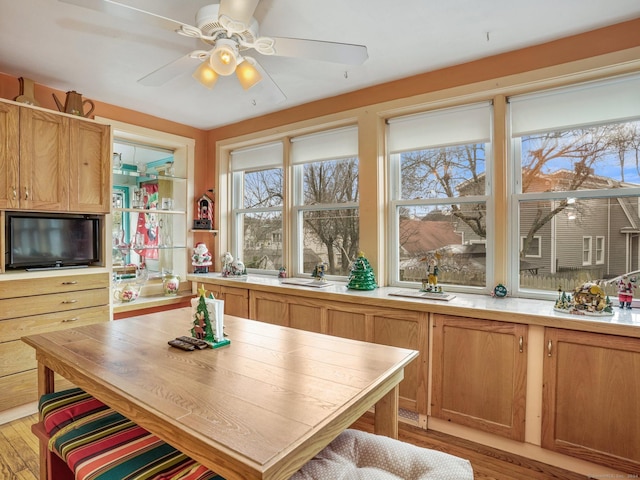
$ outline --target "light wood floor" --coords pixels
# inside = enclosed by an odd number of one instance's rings
[[[435,449],[469,459],[472,464],[476,480],[550,480],[554,479],[571,480],[588,480],[586,477],[569,472],[547,465],[510,454],[505,453],[446,435],[431,431],[427,432],[422,429],[401,423],[399,436],[401,440],[423,447]],[[38,444],[30,429],[31,425],[37,421],[37,415],[32,415],[0,426],[0,480],[38,480]],[[367,414],[353,426],[366,431],[373,432],[373,415]]]

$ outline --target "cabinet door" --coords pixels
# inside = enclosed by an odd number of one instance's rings
[[[69,209],[74,212],[91,213],[109,213],[111,200],[110,133],[109,126],[97,124],[82,120],[70,119],[69,149],[70,153],[69,202]]]
[[[432,371],[432,416],[520,441],[524,441],[526,387],[527,345],[527,326],[523,325],[444,315],[434,315]]]
[[[67,211],[69,203],[68,189],[69,177],[69,118],[60,115],[27,108],[21,108],[20,117],[20,173],[19,200],[21,209],[57,211]]]
[[[222,286],[221,289],[221,294],[225,302],[225,314],[236,316],[244,318],[249,318],[249,294],[247,289]]]
[[[0,103],[0,209],[11,208],[15,208],[18,206],[19,168],[19,106]]]
[[[548,328],[545,333],[544,373],[542,424],[542,447],[604,465],[611,468],[637,474],[640,470],[640,416],[638,412],[638,400],[640,396],[640,339]]]
[[[282,295],[265,292],[251,291],[251,304],[252,318],[259,321],[284,326],[288,326],[288,306],[287,297]]]
[[[425,314],[417,312],[397,310],[381,310],[379,314],[374,316],[374,339],[376,343],[420,351],[420,356],[405,367],[404,378],[399,387],[400,407],[426,415],[427,411],[427,398],[426,393],[427,389],[428,363],[428,322]]]

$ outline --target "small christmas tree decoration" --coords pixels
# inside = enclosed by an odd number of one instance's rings
[[[209,344],[212,348],[218,348],[230,344],[230,340],[224,338],[223,315],[224,317],[224,302],[220,300],[216,300],[212,295],[206,299],[206,291],[202,285],[198,290],[199,295],[198,299],[192,299],[192,308],[195,308],[193,324],[191,331],[192,337],[203,340]]]
[[[347,286],[348,289],[361,290],[374,290],[377,286],[373,270],[369,262],[366,258],[363,252],[359,252],[358,257],[352,266],[349,276],[349,280]]]

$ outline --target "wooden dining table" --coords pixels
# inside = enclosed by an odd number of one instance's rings
[[[189,334],[193,321],[191,308],[181,308],[131,318],[24,337],[23,341],[35,348],[38,365],[38,387],[40,395],[54,391],[54,372],[59,374],[176,448],[228,479],[287,479],[375,404],[375,432],[395,438],[398,433],[398,385],[403,378],[405,366],[418,356],[417,351],[320,334],[226,315],[224,330],[231,344],[217,349],[183,351],[167,345],[168,340]]]

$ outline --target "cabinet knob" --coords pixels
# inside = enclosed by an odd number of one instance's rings
[[[17,198],[17,190],[14,186],[10,187],[12,188],[12,192],[13,200],[16,200]]]
[[[27,187],[25,187],[25,200],[28,200],[29,198],[29,192]]]
[[[547,356],[550,357],[552,356],[552,342],[553,341],[549,340],[547,346]]]
[[[520,336],[519,339],[519,343],[518,341],[519,347],[519,353],[523,353],[523,336]]]

